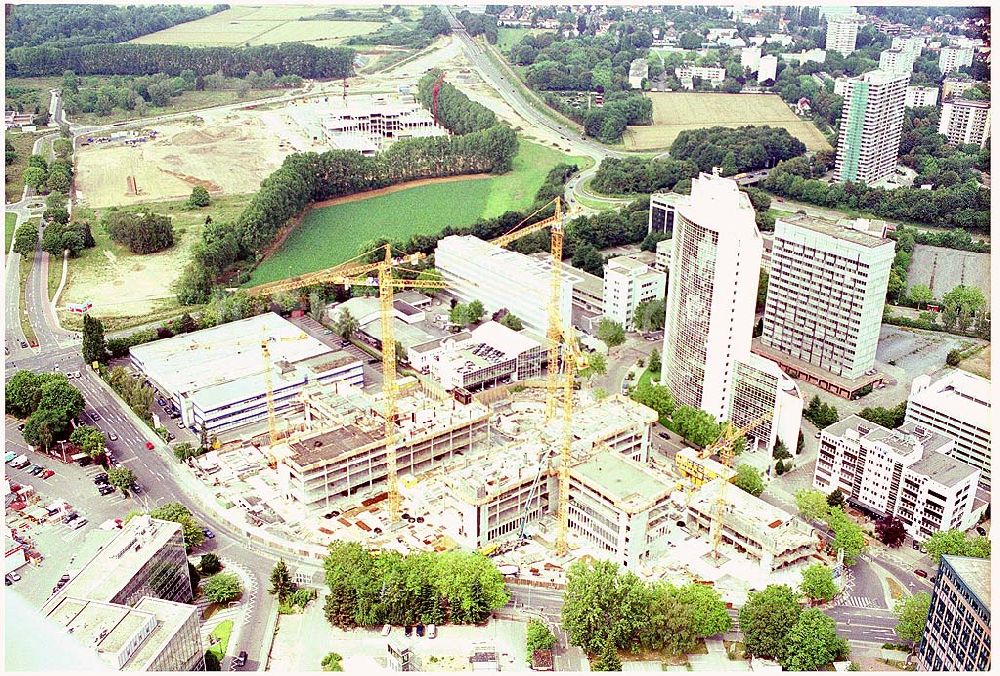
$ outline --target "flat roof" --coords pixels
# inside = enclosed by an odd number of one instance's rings
[[[409,324],[394,316],[392,321],[394,338],[406,348],[410,348],[414,346],[424,344],[435,337],[415,324]],[[381,341],[382,339],[381,333],[382,329],[381,319],[376,319],[363,325],[360,330],[375,339]]]
[[[616,256],[606,260],[606,267],[616,267],[631,271],[635,271],[644,269],[648,267],[646,264],[627,256]]]
[[[979,599],[986,607],[988,611],[991,610],[991,561],[987,559],[950,555],[946,554],[942,556],[966,585]]]
[[[852,379],[837,375],[819,366],[810,363],[764,344],[761,337],[751,339],[751,349],[753,353],[787,367],[793,368],[799,372],[804,373],[821,381],[830,383],[853,392],[868,384],[874,383],[882,379],[883,375],[879,373],[869,376],[861,376]]]
[[[926,388],[910,396],[909,400],[948,416],[968,423],[987,431],[992,430],[991,405],[991,382],[987,380],[961,370],[956,369],[931,384]]]
[[[169,601],[152,597],[143,597],[133,610],[154,614],[157,620],[157,626],[141,645],[126,665],[125,669],[146,671],[149,663],[165,648],[170,641],[198,610],[196,606]]]
[[[571,474],[576,475],[592,486],[598,488],[621,508],[630,513],[636,513],[649,508],[659,499],[672,492],[673,485],[657,477],[640,465],[631,461],[614,451],[605,451],[594,456],[589,460],[571,468]]]
[[[909,468],[926,476],[940,484],[951,487],[980,472],[978,468],[955,459],[942,453],[932,452],[925,452],[922,458]]]
[[[515,331],[495,321],[488,321],[475,328],[471,332],[471,338],[475,341],[480,341],[505,353],[509,358],[541,346],[539,342],[521,332]]]
[[[755,213],[748,195],[740,189],[735,180],[706,173],[702,173],[692,180],[691,193],[687,200],[679,201],[676,205],[677,211],[686,219],[702,227],[711,231],[760,239],[760,234],[755,222]]]
[[[871,248],[875,248],[883,246],[895,246],[892,241],[864,230],[859,230],[849,226],[849,222],[844,220],[836,220],[805,214],[795,214],[790,216],[783,216],[778,218],[776,224],[776,234],[779,222],[816,232],[836,239],[845,241]]]
[[[937,451],[954,441],[951,438],[930,430],[920,423],[907,423],[896,429],[891,430],[853,414],[825,428],[823,432],[835,436],[843,436],[847,430],[854,430],[858,432],[859,436],[872,441],[878,441],[904,454],[910,454],[919,441],[925,458],[930,455],[939,455],[949,462],[963,464]],[[924,428],[924,433],[920,434],[915,433],[918,427]],[[861,426],[867,430],[863,435],[860,431]]]

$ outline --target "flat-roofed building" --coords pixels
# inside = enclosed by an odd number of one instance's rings
[[[706,483],[693,494],[688,509],[688,524],[694,530],[710,534],[720,499],[722,503],[721,530],[721,542],[724,547],[731,548],[757,565],[763,575],[806,561],[817,553],[818,537],[815,530],[799,518],[767,503],[734,486],[725,486],[724,479],[718,478]]]
[[[636,59],[631,62],[628,77],[629,84],[632,89],[641,89],[644,81],[648,79],[649,69],[648,63],[646,59]]]
[[[783,371],[778,363],[752,353],[735,361],[730,420],[736,427],[753,426],[746,435],[749,449],[765,450],[770,455],[779,439],[789,453],[796,454],[803,409],[803,398],[796,383]]]
[[[922,52],[926,39],[922,36],[908,36],[896,36],[892,38],[891,48],[896,49],[901,49],[912,54],[914,59],[918,58]]]
[[[653,268],[662,272],[669,272],[671,263],[672,247],[672,241],[669,239],[659,241],[656,245],[655,256],[656,256]]]
[[[938,87],[909,86],[906,88],[905,103],[905,107],[909,108],[933,106],[937,105],[938,95]]]
[[[275,411],[279,413],[294,403],[309,383],[327,384],[343,381],[358,385],[363,384],[362,363],[347,352],[337,350],[306,334],[290,322],[273,313],[266,313],[258,316],[133,347],[130,351],[132,366],[157,385],[162,394],[179,412],[185,424],[195,430],[215,433],[264,420],[267,416],[267,381],[261,344],[268,340]]]
[[[680,193],[668,192],[650,194],[650,206],[648,226],[648,233],[662,233],[670,235],[673,231],[677,205],[686,203],[688,196]]]
[[[944,100],[954,97],[959,97],[967,90],[985,83],[971,79],[963,75],[959,75],[959,77],[947,78],[942,83],[941,99]]]
[[[864,23],[864,17],[857,14],[842,14],[835,16],[831,16],[827,22],[825,49],[829,51],[835,51],[846,57],[852,54],[856,47],[857,34]]]
[[[928,374],[915,378],[912,384],[906,411],[905,422],[919,425],[954,439],[955,443],[949,452],[955,459],[981,469],[980,481],[989,487],[991,481],[991,451],[992,433],[991,382],[961,370],[955,369],[933,382]]]
[[[47,617],[62,627],[112,669],[122,671],[170,671],[177,672],[204,670],[204,649],[201,642],[198,607],[149,597],[144,598],[133,608],[126,605],[103,602],[61,594],[55,602],[47,605],[44,611]]]
[[[694,89],[693,79],[697,78],[710,84],[714,87],[718,86],[725,80],[725,68],[719,65],[711,66],[697,66],[690,64],[685,64],[675,68],[675,75],[681,82],[684,87],[688,89]]]
[[[905,112],[905,96],[910,74],[876,69],[846,81],[834,176],[835,180],[867,183],[871,184],[892,174],[896,168]]]
[[[757,76],[757,82],[762,83],[768,81],[774,81],[776,76],[778,57],[773,55],[765,55],[760,58]]]
[[[819,454],[812,485],[826,493],[841,489],[849,501],[883,516],[891,515],[903,522],[907,533],[916,540],[924,540],[937,532],[965,526],[972,511],[979,474],[979,469],[948,456],[955,440],[915,423],[906,423],[896,430],[890,430],[853,415],[824,429],[821,433]]]
[[[751,74],[758,72],[762,51],[759,46],[748,46],[741,49],[741,55],[740,66],[742,73],[746,73],[748,69]]]
[[[915,56],[911,51],[900,48],[891,48],[880,52],[879,69],[889,72],[908,74],[913,73],[914,62]]]
[[[925,629],[918,649],[917,670],[922,671],[985,672],[991,671],[991,563],[989,559],[956,556],[945,554],[941,558],[936,577]]]
[[[984,148],[991,136],[991,106],[989,100],[969,100],[961,98],[953,98],[944,101],[941,111],[938,132],[946,136],[950,145],[974,144]]]
[[[956,71],[963,67],[972,65],[975,47],[967,45],[948,45],[941,48],[939,55],[939,68],[943,76],[950,72]]]
[[[625,256],[618,256],[609,259],[604,267],[603,308],[604,316],[620,324],[627,330],[632,330],[636,307],[642,302],[663,299],[666,292],[666,275],[662,272],[650,269],[649,265]]]
[[[432,115],[419,104],[411,100],[388,100],[375,98],[368,101],[352,101],[343,107],[332,109],[322,122],[323,132],[328,142],[338,149],[356,150],[364,155],[373,155],[383,143],[409,138],[447,135],[447,130],[435,124]]]

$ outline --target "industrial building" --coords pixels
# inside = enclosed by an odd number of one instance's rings
[[[719,551],[723,557],[729,547],[758,566],[760,574],[767,576],[786,567],[805,562],[819,551],[819,539],[815,530],[800,519],[749,494],[735,486],[727,485],[723,479],[714,479],[703,486],[694,494],[688,509],[688,522],[691,529],[708,534],[714,516],[722,503],[721,543],[726,546]]]
[[[857,14],[842,14],[828,18],[827,24],[825,51],[835,51],[846,57],[851,55],[856,47],[857,35],[864,22],[864,17]]]
[[[885,237],[885,223],[863,220],[839,221],[801,214],[776,219],[772,263],[764,315],[763,333],[754,351],[779,362],[792,376],[801,377],[839,396],[850,397],[858,390],[873,382],[869,377],[873,369],[890,269],[895,255],[894,243]]]
[[[922,541],[939,531],[968,527],[976,492],[980,470],[949,456],[955,441],[916,423],[906,423],[898,429],[890,430],[853,415],[822,430],[813,486],[827,494],[840,487],[849,501],[881,515],[891,515],[903,522],[907,533],[916,540]]]
[[[636,308],[641,302],[663,299],[666,291],[666,274],[652,269],[645,264],[626,256],[618,256],[609,259],[604,265],[603,298],[603,315],[619,324],[631,331]]]
[[[937,105],[938,95],[938,87],[907,86],[905,97],[905,107],[909,108],[933,106]]]
[[[185,424],[195,430],[211,434],[267,419],[267,382],[262,344],[266,339],[270,355],[270,368],[275,410],[279,413],[292,404],[310,383],[327,384],[342,381],[357,385],[363,385],[362,364],[358,359],[305,334],[293,324],[273,313],[265,314],[133,347],[130,351],[132,366],[154,384],[180,414]]]
[[[980,482],[987,486],[991,484],[991,447],[992,435],[991,385],[989,381],[956,368],[934,382],[928,375],[921,375],[913,380],[907,406],[905,422],[919,425],[956,440],[954,446],[950,448],[949,454],[956,459],[981,470]]]
[[[449,285],[448,292],[467,302],[479,300],[489,314],[505,308],[520,318],[526,327],[545,333],[548,327],[548,306],[551,294],[551,275],[548,267],[532,257],[511,251],[472,236],[451,235],[440,240],[435,251],[435,267]],[[573,277],[564,273],[560,293],[559,313],[563,327],[570,327],[572,320]]]
[[[876,70],[848,80],[845,89],[834,175],[834,179],[841,182],[851,181],[871,184],[892,174],[896,168],[904,118],[906,89],[910,74]]]
[[[447,130],[435,124],[432,115],[410,97],[392,100],[379,97],[365,101],[353,100],[342,108],[333,109],[323,118],[322,125],[324,136],[335,148],[357,151],[364,155],[372,155],[385,144],[392,141],[409,138],[447,135]]]
[[[991,136],[991,106],[989,100],[969,100],[962,98],[952,98],[943,101],[939,123],[938,133],[945,135],[950,145],[974,144],[984,148]]]
[[[989,559],[965,557],[945,554],[941,558],[935,582],[925,629],[918,651],[917,670],[922,671],[985,672],[991,671],[991,563]]]

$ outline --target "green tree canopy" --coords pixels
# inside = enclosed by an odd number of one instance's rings
[[[813,601],[831,601],[839,590],[834,580],[832,568],[822,563],[816,563],[802,571],[802,580],[800,588],[804,595]]]
[[[295,586],[288,568],[283,558],[275,564],[270,575],[270,584],[269,593],[278,597],[279,602],[283,602],[289,595],[295,591]]]
[[[218,556],[211,552],[209,552],[202,555],[199,561],[199,569],[202,575],[212,575],[218,572],[222,569],[222,563]]]
[[[654,410],[659,414],[661,421],[668,419],[675,412],[676,404],[674,398],[667,386],[655,385],[647,381],[637,387],[631,394],[632,399]]]
[[[625,332],[622,325],[606,317],[599,321],[596,336],[611,348],[619,346],[625,342]]]
[[[126,467],[121,466],[119,467],[111,467],[108,471],[108,483],[112,486],[124,492],[128,492],[136,481],[136,477],[133,471]]]
[[[897,618],[896,633],[900,638],[914,646],[919,645],[925,630],[932,595],[926,592],[919,592],[897,601],[893,611]]]
[[[729,630],[733,621],[727,612],[725,603],[714,588],[705,585],[690,583],[676,589],[675,593],[678,599],[692,609],[692,625],[695,632],[701,638],[715,636]]]
[[[830,508],[827,502],[827,496],[820,491],[815,489],[801,489],[794,494],[796,505],[799,511],[804,517],[808,519],[825,521],[830,514]]]
[[[536,650],[550,650],[556,645],[556,637],[546,625],[540,620],[532,618],[528,622],[526,630],[526,660],[530,663],[533,655]]]
[[[227,603],[239,599],[243,592],[243,588],[239,578],[236,574],[230,573],[219,573],[206,579],[202,585],[202,590],[205,598],[214,603]]]
[[[170,502],[155,508],[148,514],[153,518],[175,522],[181,524],[187,549],[190,550],[203,542],[205,538],[202,526],[191,513],[189,509],[180,503]]]
[[[737,474],[733,482],[737,487],[752,495],[759,496],[764,490],[764,484],[758,471],[749,465],[741,464],[736,467]]]
[[[980,558],[991,558],[991,549],[989,539],[981,536],[970,536],[957,529],[952,529],[932,534],[924,544],[928,554],[936,564],[940,563],[941,556],[945,554],[959,556],[966,556]]]
[[[740,626],[744,633],[744,645],[748,654],[782,661],[785,658],[789,633],[798,620],[801,613],[797,595],[788,585],[768,585],[763,591],[751,593],[746,604],[740,609],[739,618]]]
[[[190,208],[198,208],[208,206],[211,202],[210,196],[206,188],[202,186],[195,186],[192,191],[187,203]]]
[[[846,641],[837,635],[836,624],[833,619],[818,609],[805,609],[801,614],[789,632],[783,657],[779,661],[784,669],[790,671],[816,671],[835,660],[846,656],[850,653]]]
[[[630,645],[637,639],[647,619],[646,615],[649,607],[649,591],[640,579],[630,572],[620,573],[617,564],[605,561],[590,563],[578,561],[571,565],[567,573],[567,580],[562,611],[562,625],[573,645],[578,645],[590,654],[601,654],[608,645],[613,651]]]
[[[835,551],[844,550],[844,563],[848,566],[853,566],[866,547],[864,534],[861,528],[847,516],[842,508],[832,508],[827,519],[827,523],[834,533],[834,538],[831,546]]]
[[[82,350],[83,358],[88,365],[95,361],[104,362],[107,357],[107,353],[105,340],[103,323],[98,319],[92,317],[88,314],[84,314]]]

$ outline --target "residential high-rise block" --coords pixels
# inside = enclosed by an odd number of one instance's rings
[[[905,96],[910,74],[897,73],[876,70],[846,81],[834,177],[838,181],[861,182],[871,184],[893,173],[896,167],[905,111]]]
[[[773,55],[768,55],[766,56],[762,56],[759,62],[759,69],[757,75],[757,82],[774,81],[776,77],[776,72],[778,60],[778,57]]]
[[[950,72],[958,70],[963,67],[972,65],[975,48],[968,45],[949,45],[941,48],[939,56],[939,68],[943,76]]]
[[[937,105],[938,95],[938,87],[907,86],[906,91],[904,107],[909,108],[933,106]]]
[[[897,36],[892,38],[891,49],[902,49],[911,53],[914,59],[918,58],[922,52],[925,42],[925,38],[921,36]]]
[[[989,672],[991,667],[991,565],[989,559],[956,556],[942,555],[935,581],[925,629],[919,648],[917,665],[918,671]]]
[[[740,65],[741,69],[744,73],[749,69],[750,74],[758,72],[762,51],[760,46],[748,46],[741,49],[741,58]]]
[[[879,69],[895,73],[899,73],[908,74],[912,73],[914,64],[914,56],[912,52],[899,48],[891,48],[880,52]]]
[[[946,136],[950,145],[974,144],[984,148],[990,136],[991,110],[990,100],[969,100],[962,98],[954,98],[944,101],[941,111],[938,132]]]
[[[664,298],[666,286],[666,274],[653,270],[642,262],[623,256],[618,256],[608,260],[604,267],[604,316],[620,324],[628,330],[632,328],[636,308],[640,303]]]
[[[825,48],[828,51],[836,51],[844,56],[848,56],[855,50],[857,35],[864,22],[864,18],[857,14],[843,14],[830,17],[827,22],[827,28]]]
[[[989,486],[991,479],[991,385],[989,381],[961,370],[955,369],[933,383],[927,374],[915,378],[912,384],[906,412],[906,422],[922,425],[954,439],[956,443],[950,452],[957,459],[981,469],[981,482]]]
[[[724,419],[729,409],[736,358],[749,353],[763,244],[755,222],[755,213],[748,197],[733,180],[705,174],[693,179],[689,200],[676,206],[673,228],[672,264],[667,302],[662,378],[679,403],[701,408],[719,419]]]
[[[798,214],[776,221],[761,343],[772,350],[846,379],[860,378],[873,368],[891,265],[895,255],[893,242],[883,237],[876,222],[873,233],[863,229],[873,224],[862,219],[847,225],[823,218]]]

